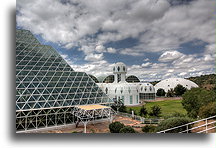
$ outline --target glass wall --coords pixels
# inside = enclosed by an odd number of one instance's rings
[[[29,31],[23,30],[17,30],[16,33],[16,106],[17,130],[26,130],[34,128],[45,127],[52,125],[56,126],[61,124],[65,124],[69,122],[68,118],[74,105],[97,104],[102,104],[109,103],[110,100],[87,74],[83,72],[75,72],[65,61],[57,52],[56,50],[49,46],[41,45],[33,35]],[[74,121],[70,118],[71,123]]]
[[[140,99],[141,100],[154,100],[155,98],[155,93],[139,93]]]

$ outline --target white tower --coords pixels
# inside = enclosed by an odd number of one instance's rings
[[[127,68],[125,64],[121,62],[119,62],[115,64],[113,68],[114,79],[114,83],[126,83],[126,78]]]

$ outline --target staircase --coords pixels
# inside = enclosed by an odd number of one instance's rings
[[[215,132],[216,124],[216,116],[212,116],[210,117],[196,121],[192,122],[179,126],[168,129],[158,132],[156,133],[175,133],[174,131],[178,131],[177,133],[215,133],[216,131]]]

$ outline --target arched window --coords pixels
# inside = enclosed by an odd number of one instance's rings
[[[123,87],[121,87],[121,91],[120,91],[122,95],[123,91]]]
[[[131,88],[129,86],[128,90],[129,94],[131,92]]]
[[[105,90],[106,94],[108,93],[108,89],[107,86]]]
[[[120,71],[120,67],[118,66],[117,70]]]

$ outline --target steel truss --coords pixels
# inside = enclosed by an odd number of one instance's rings
[[[61,125],[72,124],[74,123],[76,119],[74,117],[72,113],[73,108],[55,108],[51,109],[35,110],[21,111],[17,111],[16,114],[16,129],[18,132],[21,131],[25,131],[42,128],[58,126]]]
[[[75,120],[72,114],[73,107],[77,105],[96,104],[110,104],[112,101],[96,84],[89,75],[83,72],[75,72],[70,66],[59,54],[52,46],[43,45],[39,42],[30,31],[24,30],[16,30],[16,127],[17,131],[24,131],[33,129],[44,128],[51,126],[55,126],[74,123]]]
[[[88,123],[88,122],[101,119],[106,119],[110,121],[111,123],[113,119],[113,115],[117,114],[116,113],[111,107],[103,106],[105,107],[99,108],[83,109],[82,106],[75,106],[72,112],[72,113],[77,119],[76,123],[76,127],[77,127],[80,121],[84,124],[84,133],[86,133],[86,127]],[[89,104],[88,106],[90,106]]]

